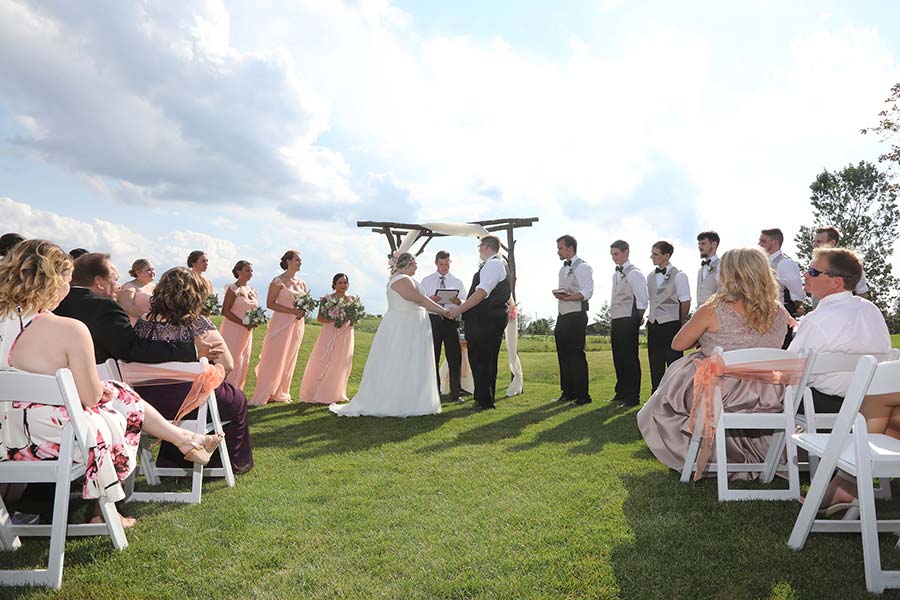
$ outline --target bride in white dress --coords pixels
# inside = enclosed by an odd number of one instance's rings
[[[436,381],[433,340],[428,312],[446,315],[445,309],[425,296],[423,288],[411,277],[416,271],[415,257],[408,253],[403,253],[398,256],[387,286],[388,307],[377,330],[366,362],[358,392],[348,404],[330,404],[329,409],[339,416],[405,417],[441,413],[441,406]]]

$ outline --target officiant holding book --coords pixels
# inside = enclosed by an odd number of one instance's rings
[[[430,314],[433,340],[436,370],[438,374],[438,387],[440,391],[440,363],[441,349],[443,345],[449,370],[450,400],[457,402],[461,400],[461,366],[462,358],[459,334],[458,319],[451,319],[435,314]],[[431,300],[446,308],[461,304],[461,298],[466,298],[467,290],[462,281],[450,273],[451,260],[449,252],[442,250],[436,253],[435,261],[436,271],[425,277],[422,282],[425,293]]]

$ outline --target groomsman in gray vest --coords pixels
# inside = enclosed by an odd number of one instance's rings
[[[647,331],[647,344],[652,388],[651,393],[656,391],[667,367],[683,356],[683,352],[674,351],[670,345],[689,314],[691,300],[690,287],[687,275],[676,268],[669,262],[675,248],[668,241],[658,241],[652,246],[651,259],[656,268],[647,277],[649,304]]]
[[[615,240],[610,247],[610,255],[616,266],[612,279],[612,292],[610,306],[611,329],[610,336],[616,378],[615,395],[611,402],[616,402],[621,407],[637,406],[640,402],[641,368],[639,357],[639,331],[648,302],[646,281],[643,275],[629,260],[630,245],[625,240]]]
[[[557,253],[563,264],[559,272],[558,287],[553,293],[558,301],[558,316],[554,332],[559,366],[562,393],[557,401],[573,401],[577,405],[584,405],[592,402],[589,392],[588,367],[585,352],[585,342],[587,323],[588,302],[593,293],[593,277],[592,268],[577,255],[577,241],[572,235],[564,235],[557,239]]]
[[[833,226],[820,227],[816,229],[812,244],[813,249],[823,248],[827,249],[839,247],[841,235],[839,230]],[[869,299],[869,289],[865,275],[865,271],[863,269],[860,279],[854,288],[853,294],[861,297],[865,299]],[[819,299],[813,295],[813,308],[817,305]]]
[[[701,259],[701,266],[697,278],[697,305],[699,309],[719,288],[719,258],[716,253],[721,237],[714,231],[704,231],[697,235],[698,248]]]
[[[797,317],[803,314],[802,305],[806,297],[803,280],[800,269],[795,261],[783,253],[781,249],[784,240],[784,236],[781,230],[777,228],[762,230],[759,237],[759,245],[769,256],[769,261],[778,282],[781,286],[784,306],[792,317]],[[793,330],[788,325],[783,348],[787,348],[793,337]]]

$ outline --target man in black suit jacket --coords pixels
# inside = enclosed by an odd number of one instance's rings
[[[88,253],[75,260],[70,292],[53,312],[59,316],[74,318],[86,324],[92,336],[95,352],[95,362],[99,364],[110,358],[132,362],[157,363],[170,361],[191,362],[198,360],[197,348],[192,342],[172,343],[138,338],[125,311],[115,299],[118,283],[118,271],[109,259],[109,255],[97,253]],[[200,348],[201,355],[208,356],[217,354],[215,349]]]

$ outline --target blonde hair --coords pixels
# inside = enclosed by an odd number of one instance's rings
[[[59,300],[57,295],[60,288],[67,283],[73,269],[73,264],[70,256],[58,246],[46,240],[35,239],[19,242],[0,262],[0,318],[14,314],[20,309],[22,314],[32,314],[55,308]]]
[[[748,326],[761,333],[765,333],[771,328],[775,318],[781,309],[780,290],[767,256],[758,248],[738,248],[725,252],[720,260],[719,290],[705,303],[714,307],[723,302],[741,302],[744,307],[744,319]]]
[[[146,269],[151,264],[149,260],[142,258],[140,258],[134,261],[129,271],[129,275],[134,278],[137,278],[137,274],[142,271]]]
[[[151,298],[151,309],[148,316],[150,320],[158,319],[172,324],[191,323],[199,317],[202,308],[209,294],[209,289],[205,280],[193,270],[185,267],[175,267],[165,272],[159,279]]]
[[[402,269],[406,267],[410,264],[415,261],[415,257],[411,253],[407,252],[402,252],[404,253],[399,254],[393,262],[391,269],[391,274],[394,275],[398,273]]]

